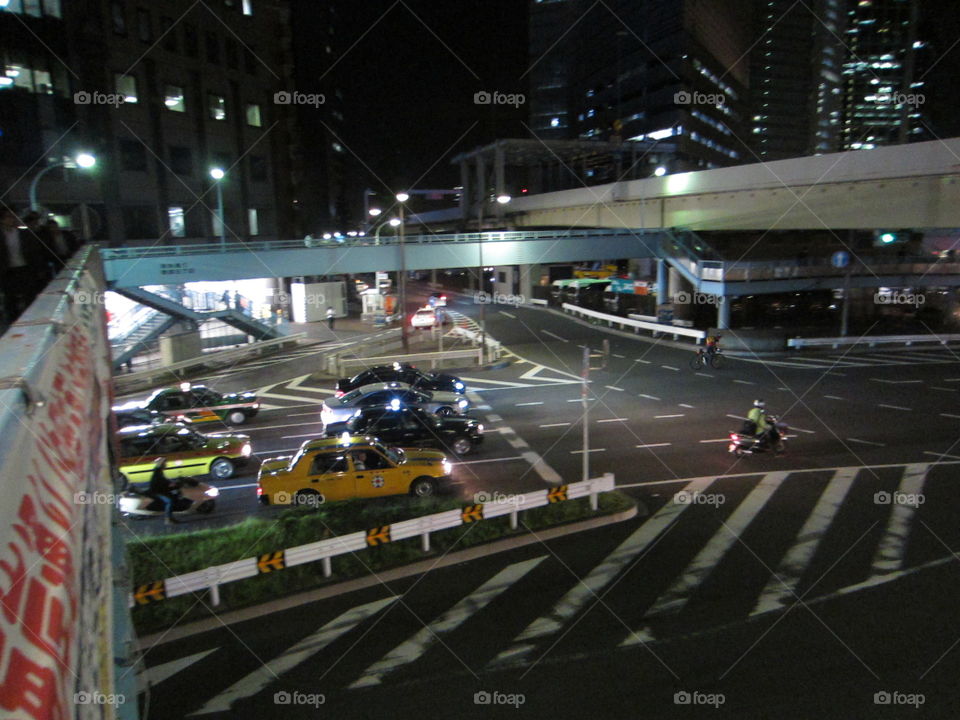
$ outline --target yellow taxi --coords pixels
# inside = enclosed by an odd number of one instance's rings
[[[259,471],[257,495],[262,503],[268,505],[317,505],[329,501],[406,494],[422,497],[433,495],[449,482],[452,468],[450,461],[440,451],[406,448],[386,447],[374,438],[344,434],[336,438],[320,438],[306,441],[295,455],[264,460]]]
[[[164,473],[168,479],[208,474],[212,479],[224,480],[233,476],[236,466],[246,461],[253,451],[247,435],[202,434],[184,424],[161,424],[149,426],[135,426],[122,429],[118,433],[119,454],[118,467],[120,472],[129,483],[143,483],[149,481],[158,458],[166,458]]]

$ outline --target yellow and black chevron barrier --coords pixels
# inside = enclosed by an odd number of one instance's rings
[[[134,599],[138,605],[145,605],[151,602],[158,601],[165,599],[165,582],[161,580],[146,584],[139,585],[134,592]]]
[[[568,485],[561,485],[549,489],[547,493],[547,498],[550,503],[555,503],[568,500]]]
[[[484,517],[482,504],[465,506],[461,511],[461,521],[465,524],[482,520]]]
[[[261,574],[285,569],[284,550],[260,555],[257,562],[258,572]]]
[[[368,529],[366,538],[368,546],[377,546],[391,542],[390,525]]]

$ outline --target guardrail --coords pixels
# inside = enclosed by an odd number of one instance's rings
[[[219,587],[225,584],[320,560],[324,577],[332,577],[332,558],[357,552],[363,549],[420,536],[422,551],[429,552],[431,533],[509,514],[511,529],[517,529],[519,512],[568,500],[589,497],[591,509],[598,510],[598,493],[611,491],[616,487],[613,473],[606,473],[602,477],[513,496],[514,502],[491,502],[464,506],[460,508],[373,528],[252,557],[137,586],[129,597],[129,606],[144,605],[165,599],[210,590],[211,605],[220,605]]]
[[[847,337],[807,338],[789,338],[786,346],[798,349],[806,347],[829,347],[836,348],[843,346],[866,345],[870,347],[883,344],[901,344],[908,346],[919,344],[933,343],[943,345],[953,342],[960,342],[960,334],[949,334],[945,335],[900,335],[878,336]]]
[[[169,381],[171,375],[177,376],[179,372],[199,368],[212,368],[233,363],[248,356],[253,357],[282,350],[288,345],[297,345],[300,339],[306,338],[306,333],[297,333],[291,335],[246,345],[238,349],[212,352],[170,365],[123,375],[115,375],[114,380],[115,391],[119,394],[155,385],[159,382]]]
[[[451,331],[454,335],[458,335],[467,339],[476,347],[480,344],[481,333],[461,326],[454,326]],[[492,360],[498,360],[502,353],[502,346],[500,342],[494,339],[487,333],[484,338],[486,347],[489,351],[488,358]],[[483,360],[481,355],[480,363],[482,364]]]
[[[397,362],[429,361],[431,370],[436,369],[437,363],[445,359],[476,358],[479,365],[482,363],[482,355],[478,349],[471,349],[403,354],[375,357],[352,358],[331,358],[330,367],[335,363],[336,374],[340,377],[350,374],[346,371],[352,367],[360,367],[365,368],[380,365],[387,365]]]
[[[607,323],[611,326],[618,325],[622,328],[631,327],[636,332],[642,329],[652,331],[654,338],[661,334],[673,335],[675,341],[680,336],[693,338],[697,344],[703,341],[707,335],[706,331],[699,330],[660,323],[633,319],[602,313],[566,303],[562,305],[564,311],[574,315],[580,315]]]

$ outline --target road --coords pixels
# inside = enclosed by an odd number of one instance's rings
[[[960,365],[949,350],[816,355],[799,358],[729,358],[724,368],[696,373],[687,368],[690,349],[611,334],[540,309],[487,309],[488,331],[509,347],[509,367],[465,375],[488,433],[482,450],[454,471],[463,498],[480,489],[512,493],[543,487],[554,478],[579,479],[581,468],[580,346],[610,339],[611,354],[607,368],[591,372],[590,473],[614,472],[618,485],[645,505],[650,516],[465,563],[144,649],[155,687],[152,717],[316,717],[319,711],[347,717],[589,717],[886,718],[919,712],[924,717],[957,717],[957,577],[953,565],[960,542],[958,515]],[[317,398],[328,391],[294,378],[267,388],[265,400],[285,409],[267,409],[248,427],[259,455],[294,447],[310,432]],[[788,455],[735,458],[725,452],[725,433],[738,425],[754,397],[763,397],[791,426]],[[223,515],[248,513],[253,502],[248,475],[225,486]]]

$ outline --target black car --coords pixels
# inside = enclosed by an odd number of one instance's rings
[[[342,378],[336,382],[336,396],[338,397],[359,387],[384,382],[400,382],[408,385],[417,390],[465,393],[465,385],[460,378],[452,375],[440,373],[426,373],[407,363],[395,363],[389,366],[376,366],[365,370],[352,378]]]
[[[393,409],[380,406],[365,408],[348,421],[328,424],[325,428],[326,436],[331,437],[343,434],[376,436],[386,445],[402,447],[433,447],[450,451],[457,455],[464,455],[473,451],[483,441],[483,425],[475,419],[455,416],[437,416],[419,407],[404,407]]]
[[[127,404],[129,405],[114,407],[113,410],[117,424],[118,429],[134,426],[145,426],[168,423],[172,420],[180,422],[190,422],[187,418],[183,417],[170,418],[163,414],[155,410],[151,410],[144,408],[138,404]]]

